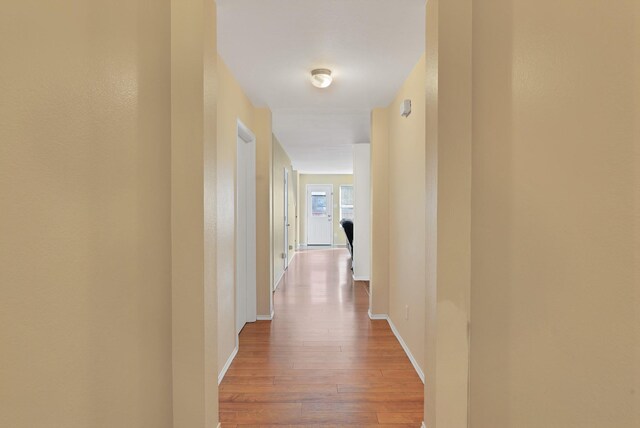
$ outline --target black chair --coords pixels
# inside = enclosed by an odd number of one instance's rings
[[[353,257],[353,223],[351,220],[345,219],[341,219],[340,223],[344,231],[347,238],[347,246],[351,255],[352,259]]]

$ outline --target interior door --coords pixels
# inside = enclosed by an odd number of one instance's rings
[[[289,228],[288,205],[288,198],[289,194],[288,179],[288,169],[284,168],[284,253],[284,259],[283,257],[285,271],[288,267],[289,253],[288,245],[289,239]]]
[[[255,322],[257,317],[256,312],[256,206],[255,139],[248,129],[238,135],[237,146],[236,197],[236,329],[238,334],[247,322]]]
[[[332,245],[333,225],[333,185],[307,185],[307,245]]]
[[[238,335],[246,323],[247,313],[246,307],[247,293],[247,246],[248,240],[247,225],[248,221],[247,210],[247,199],[248,187],[247,178],[245,172],[247,160],[247,144],[238,136],[237,146],[238,150],[237,165],[237,169],[236,218],[236,328]]]

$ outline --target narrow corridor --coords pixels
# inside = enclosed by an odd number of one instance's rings
[[[275,316],[273,322],[262,321],[246,325],[240,336],[239,351],[220,386],[220,419],[223,427],[264,427],[284,425],[307,426],[372,426],[419,427],[423,418],[423,385],[386,321],[368,319],[368,295],[364,286],[351,280],[349,254],[345,249],[305,250],[298,253],[274,295]]]

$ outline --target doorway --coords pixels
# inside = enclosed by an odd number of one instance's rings
[[[238,120],[237,126],[236,205],[236,331],[238,335],[247,322],[255,322],[257,317],[256,296],[256,140],[254,135],[243,123]]]
[[[309,184],[306,189],[307,207],[307,245],[312,246],[329,246],[333,245],[333,185],[323,185]]]

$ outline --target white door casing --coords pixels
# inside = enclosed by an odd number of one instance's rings
[[[306,189],[307,207],[307,245],[325,245],[329,246],[333,244],[333,185],[325,185],[309,184]]]

